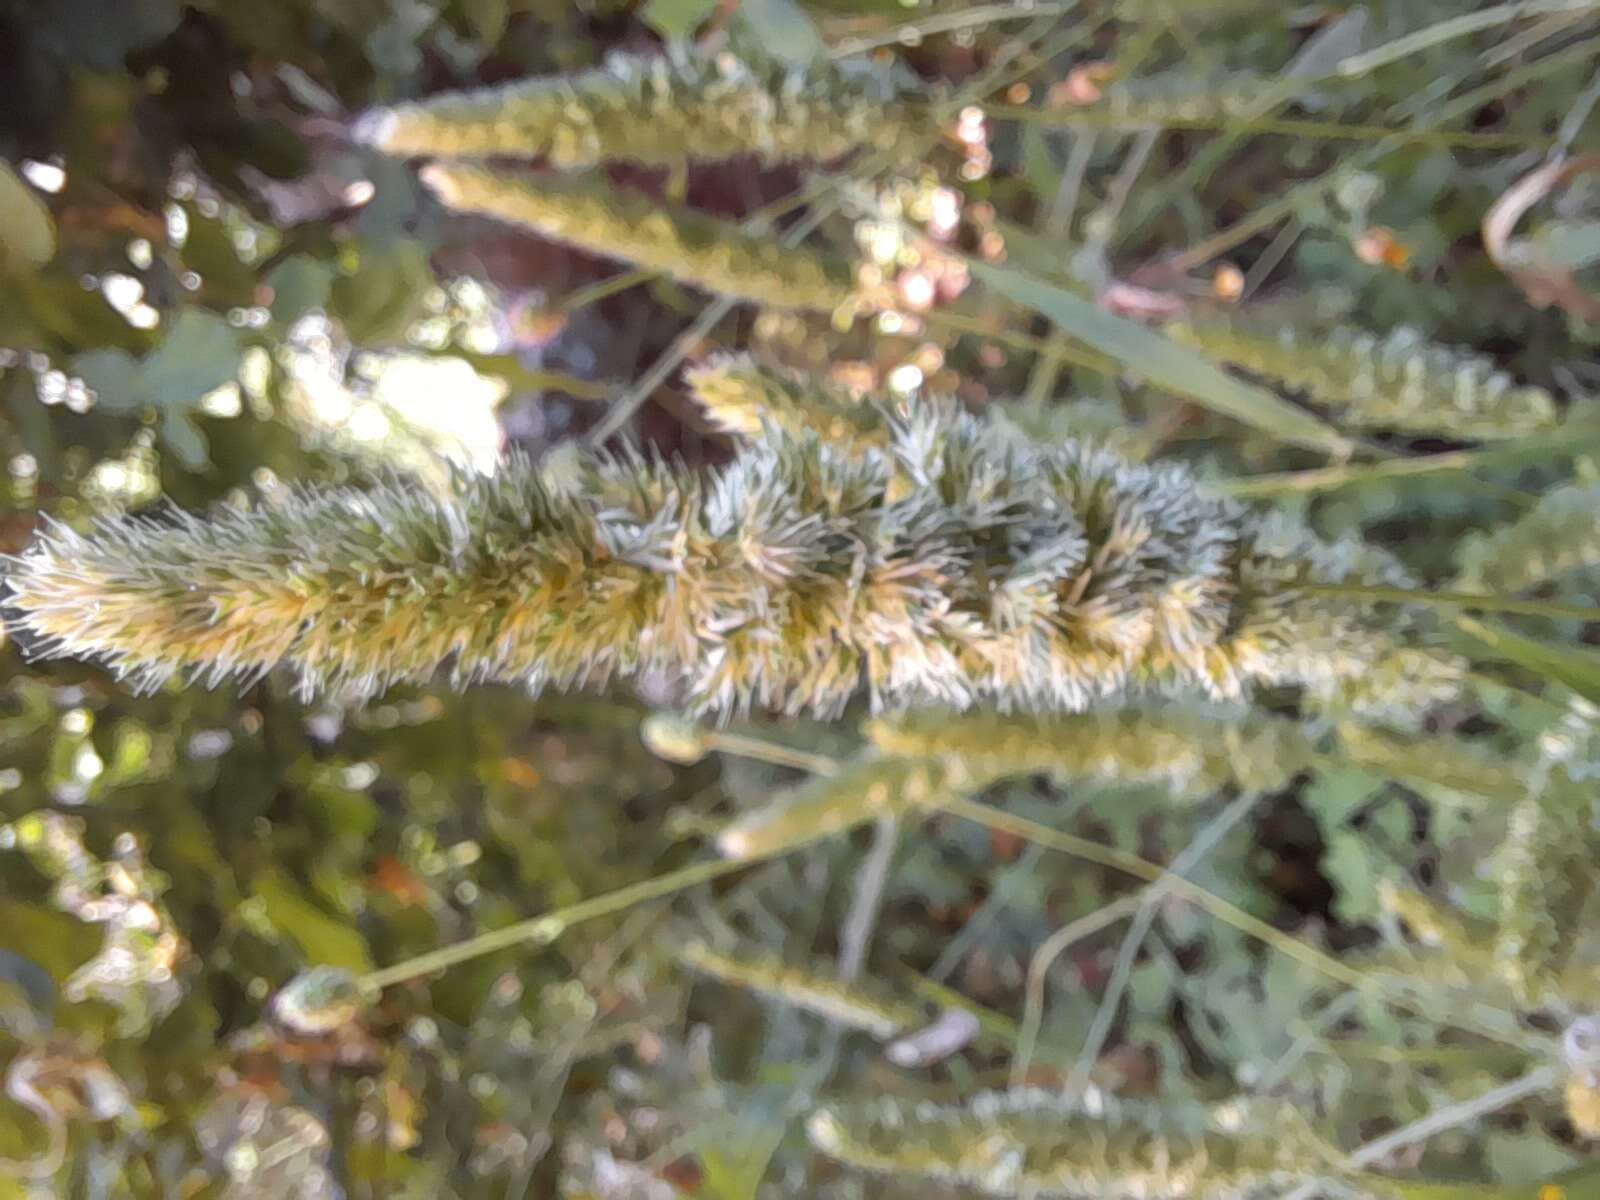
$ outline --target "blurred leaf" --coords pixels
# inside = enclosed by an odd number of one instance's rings
[[[719,0],[650,0],[640,15],[642,19],[664,38],[670,41],[687,39],[715,8]]]
[[[1350,449],[1349,443],[1331,427],[1268,390],[1233,377],[1201,355],[1066,290],[1044,283],[1014,268],[972,261],[973,275],[1013,301],[1043,314],[1069,335],[1110,356],[1150,382],[1285,441],[1342,454]]]
[[[383,250],[362,247],[355,269],[333,281],[330,312],[339,319],[354,341],[390,345],[402,339],[414,320],[421,314],[426,294],[435,284],[427,253],[419,243],[407,239]]]
[[[270,272],[265,281],[274,293],[270,308],[273,319],[283,325],[289,325],[310,310],[327,307],[336,271],[332,265],[309,255],[296,254],[283,261]]]
[[[1289,79],[1314,79],[1332,74],[1342,60],[1358,53],[1364,48],[1370,17],[1365,7],[1355,6],[1326,25],[1311,37],[1282,72],[1283,77]]]
[[[193,419],[196,405],[208,393],[236,378],[242,355],[237,332],[215,313],[193,307],[181,310],[164,341],[140,362],[122,350],[95,350],[77,356],[73,368],[97,394],[97,404],[112,413],[136,414],[150,408],[159,412],[161,437],[188,470],[201,470],[209,464],[206,438]]]
[[[510,0],[462,0],[462,9],[473,35],[486,50],[492,50],[499,42],[505,31],[510,8]]]
[[[298,946],[312,964],[336,966],[359,974],[372,970],[372,964],[365,940],[354,928],[310,902],[296,887],[277,871],[270,870],[254,878],[253,889],[264,906],[267,918],[274,927]]]
[[[181,0],[117,0],[109,5],[98,0],[54,0],[37,8],[48,45],[62,56],[92,68],[108,70],[120,69],[127,54],[163,39],[177,28],[185,10]]]
[[[1542,1179],[1577,1165],[1578,1159],[1570,1152],[1554,1144],[1541,1131],[1529,1130],[1521,1133],[1491,1133],[1487,1138],[1487,1157],[1490,1168],[1498,1178],[1509,1183]]]
[[[0,269],[11,263],[37,267],[47,263],[55,253],[55,227],[49,210],[35,193],[4,159],[0,159]]]
[[[1524,636],[1504,626],[1463,617],[1457,619],[1456,626],[1478,641],[1491,653],[1487,656],[1517,664],[1596,703],[1600,703],[1600,654],[1569,645],[1553,645]]]
[[[1373,852],[1366,838],[1358,832],[1341,829],[1325,834],[1326,848],[1322,863],[1322,868],[1336,888],[1333,909],[1340,920],[1351,923],[1361,923],[1375,918],[1379,911],[1377,884],[1381,873],[1375,864]]]
[[[8,950],[0,949],[0,1033],[21,1040],[28,1040],[49,1031],[56,998],[56,988],[48,973],[30,959]]]
[[[1324,829],[1332,829],[1342,825],[1373,799],[1384,786],[1384,779],[1359,768],[1331,768],[1320,771],[1305,790],[1302,801]]]
[[[1537,253],[1544,260],[1572,270],[1578,270],[1600,262],[1600,221],[1553,221],[1538,227],[1527,240],[1537,248]]]
[[[8,900],[0,900],[0,951],[10,951],[40,969],[59,985],[97,953],[103,940],[102,931],[63,912]]]
[[[827,47],[820,33],[802,7],[793,0],[742,0],[734,17],[764,53],[798,66],[804,66],[825,57]]]

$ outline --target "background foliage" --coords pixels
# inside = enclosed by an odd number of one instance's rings
[[[1041,757],[982,771],[983,799],[899,818],[846,799],[862,829],[716,879],[505,935],[519,944],[430,973],[410,959],[704,860],[719,831],[791,783],[893,738],[886,727],[768,722],[720,735],[663,726],[641,741],[647,704],[628,694],[530,700],[504,689],[397,691],[359,710],[295,700],[285,682],[135,697],[90,664],[28,664],[15,640],[0,647],[0,1150],[0,1196],[931,1196],[942,1184],[848,1171],[806,1144],[809,1108],[885,1096],[957,1102],[987,1087],[1081,1085],[1178,1109],[1253,1090],[1291,1098],[1345,1152],[1436,1110],[1440,1128],[1362,1161],[1430,1196],[1588,1195],[1596,1103],[1558,1064],[1562,1030],[1594,1006],[1593,865],[1594,567],[1596,172],[1571,172],[1498,240],[1479,231],[1499,199],[1553,156],[1596,154],[1600,12],[1576,1],[1481,8],[1429,0],[1290,6],[1214,0],[951,6],[817,0],[287,0],[273,4],[0,0],[0,483],[0,550],[20,552],[48,518],[240,502],[297,481],[365,483],[393,472],[425,489],[519,446],[538,456],[622,432],[695,465],[726,460],[731,426],[698,408],[679,365],[740,348],[862,388],[951,393],[1044,439],[1091,436],[1132,457],[1186,459],[1217,488],[1394,552],[1429,589],[1498,594],[1512,603],[1417,608],[1416,634],[1471,660],[1465,687],[1329,716],[1289,692],[1125,736],[1096,722],[1010,734]],[[922,112],[928,151],[918,159],[606,168],[610,184],[733,219],[852,261],[879,298],[855,317],[735,303],[436,203],[409,164],[350,136],[361,112],[445,89],[585,69],[606,54],[692,40],[794,65],[875,63]],[[1399,326],[1549,393],[1540,428],[1368,423],[1346,405]],[[901,1006],[969,1009],[982,1035],[938,1063],[901,1067],[873,1039],[750,986],[767,959],[861,975]],[[377,1000],[286,1013],[280,990],[312,963],[389,983]],[[690,973],[680,947],[693,938],[720,946],[748,971]],[[1460,357],[1426,362],[1448,405],[1459,393]],[[1185,873],[1137,875],[1129,855]],[[967,727],[974,763],[993,732]]]

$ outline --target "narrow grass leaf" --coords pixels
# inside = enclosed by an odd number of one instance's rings
[[[1012,268],[972,262],[971,273],[1000,294],[1047,317],[1062,330],[1137,372],[1150,382],[1287,442],[1313,447],[1337,455],[1349,454],[1352,444],[1320,420],[1269,391],[1231,376],[1201,355],[1066,290],[1044,283]]]

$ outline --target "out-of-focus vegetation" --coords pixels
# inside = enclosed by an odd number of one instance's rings
[[[837,0],[198,0],[0,0],[0,552],[115,514],[280,504],[301,483],[444,494],[519,448],[560,484],[578,446],[649,445],[685,472],[727,463],[750,438],[818,436],[859,456],[881,454],[893,418],[940,394],[1038,448],[1081,437],[1136,462],[1183,461],[1204,487],[1345,548],[1321,599],[1359,603],[1388,640],[1355,670],[1312,670],[1350,649],[1345,626],[1307,626],[1295,674],[1235,705],[1096,696],[1089,712],[1048,718],[850,711],[831,724],[760,717],[720,730],[674,717],[673,679],[532,699],[508,687],[397,687],[362,705],[297,696],[290,678],[137,695],[94,662],[45,661],[13,618],[0,665],[0,1196],[760,1198],[997,1195],[1581,1198],[1600,1194],[1600,929],[1594,921],[1600,656],[1593,651],[1600,323],[1600,7],[1582,0],[1267,4],[1236,0],[1110,0],[967,5]],[[409,102],[476,87],[477,146]],[[583,84],[531,102],[515,80],[582,74]]]

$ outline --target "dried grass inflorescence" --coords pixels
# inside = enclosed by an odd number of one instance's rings
[[[723,468],[701,473],[631,454],[580,456],[555,476],[514,457],[492,477],[464,476],[443,496],[394,482],[368,491],[302,489],[253,509],[101,520],[88,537],[59,526],[10,563],[6,603],[13,623],[41,655],[97,658],[144,689],[180,674],[212,682],[260,677],[282,662],[296,670],[302,692],[366,697],[447,666],[456,684],[495,680],[571,690],[647,673],[680,681],[687,711],[725,716],[756,708],[831,717],[863,690],[876,709],[987,704],[1035,712],[1080,711],[1148,686],[1239,700],[1254,683],[1324,685],[1361,674],[1385,651],[1383,611],[1370,601],[1307,589],[1320,582],[1406,583],[1393,562],[1351,543],[1322,544],[1297,527],[1208,496],[1183,467],[1135,465],[1082,445],[1029,447],[980,419],[936,405],[903,411],[883,408],[893,432],[884,451],[845,453],[813,437],[761,439]]]
[[[765,163],[805,160],[830,161],[864,147],[899,158],[919,154],[928,134],[928,109],[905,98],[882,76],[847,74],[839,70],[746,61],[726,51],[710,53],[677,47],[662,55],[613,54],[598,68],[571,75],[528,79],[494,87],[438,94],[422,101],[372,110],[355,125],[355,138],[390,155],[455,158],[542,157],[558,169],[582,168],[613,159],[668,166],[750,155]]]
[[[1275,1188],[1285,1190],[1333,1175],[1318,1143],[1287,1113],[1271,1123],[1239,1106],[1229,1105],[1186,1121],[1166,1111],[1129,1105],[1106,1117],[1093,1117],[1053,1093],[1032,1090],[980,1093],[962,1106],[887,1101],[815,1110],[806,1124],[811,1143],[821,1152],[858,1169],[926,1179],[997,1197],[1032,1196],[1076,1200],[1235,1200]]]
[[[848,306],[855,297],[851,265],[808,250],[785,247],[772,238],[744,232],[736,225],[694,210],[667,206],[639,192],[611,188],[598,177],[541,175],[452,163],[432,163],[419,176],[447,208],[494,217],[595,254],[627,261],[712,292],[781,309],[802,309],[829,313]]]
[[[1553,397],[1542,388],[1520,385],[1485,356],[1428,342],[1414,330],[1402,328],[1382,337],[1343,325],[1311,338],[1293,326],[1277,326],[1236,318],[1217,317],[1169,325],[1168,334],[1211,355],[1304,391],[1313,403],[1328,408],[1345,426],[1483,439],[1513,438],[1553,427],[1559,416]]]

